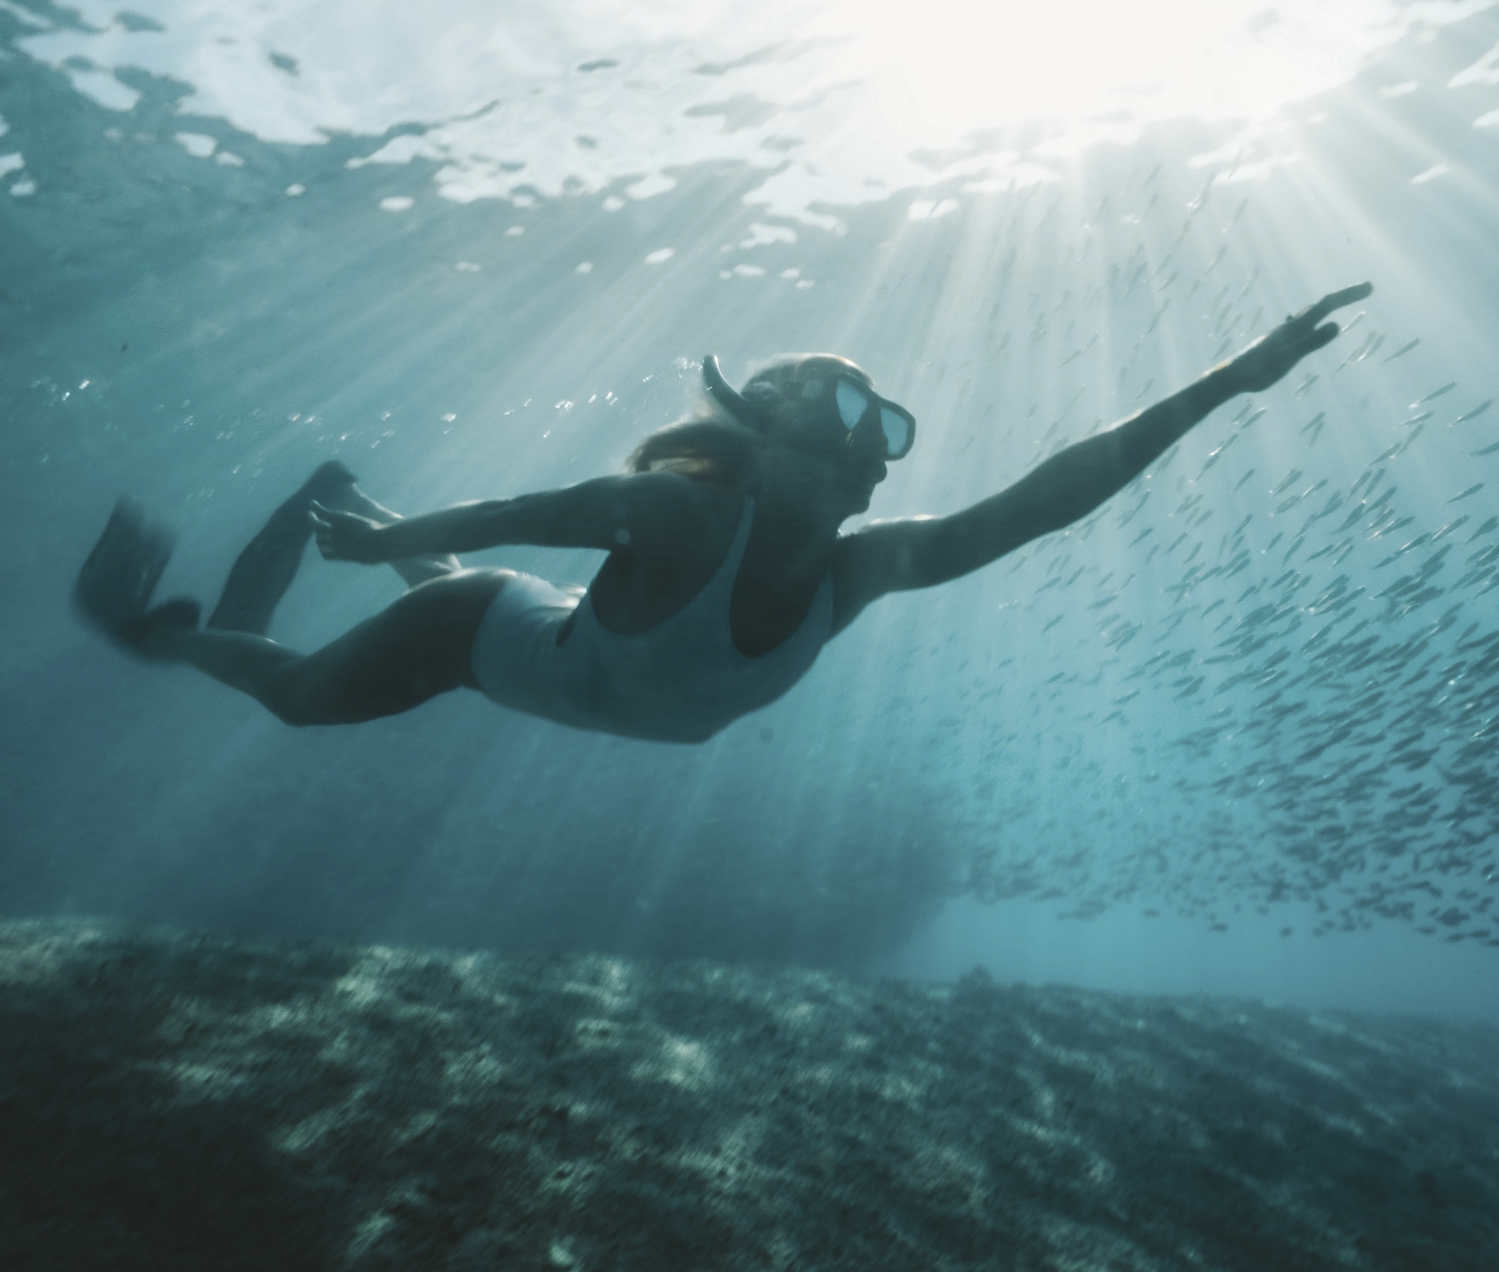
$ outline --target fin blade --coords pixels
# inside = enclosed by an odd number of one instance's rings
[[[144,614],[175,546],[175,536],[164,527],[149,520],[141,506],[131,499],[120,499],[100,537],[81,568],[73,590],[74,605],[88,619],[116,637]]]

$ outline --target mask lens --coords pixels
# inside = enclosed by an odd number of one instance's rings
[[[887,408],[882,408],[880,414],[881,424],[885,439],[888,456],[894,457],[904,454],[909,448],[912,438],[912,424],[905,417]]]
[[[845,428],[852,432],[857,426],[868,409],[870,399],[846,379],[839,378],[836,383],[836,403],[840,418]]]

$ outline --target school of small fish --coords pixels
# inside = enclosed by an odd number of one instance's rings
[[[1499,596],[1499,515],[1487,466],[1499,443],[1480,431],[1494,397],[1448,376],[1412,392],[1419,351],[1441,369],[1439,342],[1391,335],[1375,324],[1401,325],[1376,296],[1337,317],[1345,331],[1272,390],[1225,407],[1086,521],[1023,549],[968,606],[1012,629],[1005,651],[961,691],[964,715],[937,724],[953,741],[945,763],[963,765],[968,789],[955,795],[974,846],[968,885],[981,895],[1052,898],[1083,920],[1125,901],[1203,918],[1218,930],[1245,910],[1268,916],[1281,901],[1313,907],[1316,935],[1394,920],[1448,941],[1499,944]],[[1080,382],[1109,374],[1124,416],[1191,378],[1159,364],[1163,314],[1192,319],[1169,334],[1205,352],[1204,369],[1273,325],[1282,311],[1258,299],[1265,273],[1230,231],[1249,200],[1221,230],[1189,204],[1187,223],[1165,249],[1142,242],[1088,274],[1080,268],[1109,213],[1107,196],[1083,228],[1081,250],[1058,250],[1072,283],[1058,296],[1026,282],[1024,254],[1011,247],[1001,261],[989,331],[992,351],[1023,349],[988,386],[974,359],[932,378],[963,381],[950,398],[957,417],[994,396],[984,420],[1018,419],[989,454],[1031,437],[1036,460],[1095,430],[1073,409],[1093,392]],[[1011,233],[1035,246],[1065,213],[1061,196],[1027,222],[1017,211]],[[1017,385],[1043,397],[1047,365],[1066,368],[1044,406],[1014,407]],[[958,642],[975,664],[1000,637],[993,628]],[[1107,353],[1106,324],[1137,333],[1133,349]],[[1150,178],[1113,199],[1116,207],[1152,190]],[[979,469],[983,442],[966,441]]]

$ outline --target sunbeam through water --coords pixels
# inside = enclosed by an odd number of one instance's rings
[[[701,958],[950,981],[965,972],[1134,993],[1236,994],[1308,1006],[1499,1020],[1499,600],[1499,285],[1499,6],[1489,0],[1060,0],[1037,4],[545,0],[369,3],[0,0],[0,516],[8,641],[0,666],[0,899],[11,918],[92,917],[221,933],[639,959]],[[566,727],[457,692],[359,727],[295,729],[206,675],[130,656],[70,612],[73,581],[122,495],[177,537],[159,593],[214,605],[237,553],[319,465],[335,459],[401,515],[562,488],[620,471],[644,436],[703,407],[705,354],[738,386],[775,354],[822,349],[854,360],[916,422],[915,445],[842,528],[959,512],[1187,385],[1322,296],[1367,280],[1375,290],[1332,315],[1343,331],[1273,386],[1234,395],[1094,511],[946,584],[879,598],[787,694],[688,747]],[[320,647],[403,595],[394,572],[323,559],[309,548],[269,634],[300,650]],[[607,554],[569,540],[489,548],[462,558],[585,587]]]

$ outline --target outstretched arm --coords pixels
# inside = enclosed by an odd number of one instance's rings
[[[1033,539],[1062,528],[1085,516],[1129,483],[1208,414],[1241,392],[1258,392],[1276,383],[1303,357],[1332,341],[1340,328],[1323,320],[1335,309],[1368,296],[1373,288],[1365,283],[1324,297],[1185,389],[1105,431],[1059,452],[1002,492],[951,516],[906,519],[873,524],[841,540],[835,560],[835,628],[848,624],[869,602],[888,592],[934,586],[978,569]]]
[[[415,557],[467,552],[507,544],[616,550],[627,546],[637,552],[670,556],[692,550],[699,541],[693,530],[702,520],[702,494],[698,484],[678,474],[659,472],[594,479],[567,488],[504,500],[477,501],[380,525],[375,519],[314,504],[311,514],[319,548],[325,557],[369,564]]]

